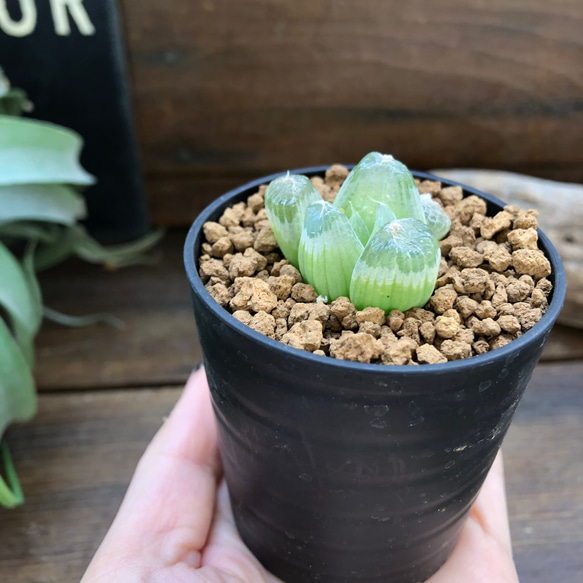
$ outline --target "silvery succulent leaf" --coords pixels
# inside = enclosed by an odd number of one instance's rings
[[[305,280],[312,285],[319,295],[327,297],[328,301],[332,301],[341,296],[348,296],[353,269],[364,248],[344,212],[325,201],[321,200],[308,206],[305,216],[299,248],[299,268]]]
[[[382,227],[372,235],[354,269],[350,287],[350,298],[359,311],[369,306],[376,306],[388,312],[397,309],[404,311],[412,307],[425,305],[433,292],[440,262],[441,255],[438,243],[428,226],[416,219],[409,218],[396,220]]]
[[[2,373],[0,377],[0,435],[2,435],[9,424],[15,421],[23,422],[33,417],[36,411],[37,402],[34,383],[30,366],[21,348],[10,331],[4,320],[0,318],[0,369]]]
[[[37,295],[37,288],[31,289],[29,277],[14,255],[0,242],[0,306],[8,321],[14,334],[14,338],[26,360],[33,365],[33,340],[41,325],[42,316]]]
[[[431,194],[424,194],[420,197],[426,220],[426,223],[436,238],[439,240],[446,236],[450,229],[451,225],[451,221],[439,203],[433,200]]]
[[[298,249],[302,232],[306,208],[312,203],[322,200],[321,196],[307,177],[302,175],[296,175],[288,174],[272,181],[265,192],[265,208],[273,231],[279,246],[287,260],[297,268],[298,264]]]
[[[4,186],[0,185],[0,225],[22,221],[40,221],[56,223],[67,225],[74,225],[78,220],[86,218],[86,206],[83,197],[71,187],[60,184],[17,184]]]
[[[10,116],[0,115],[0,185],[27,184],[58,184],[91,185],[96,180],[80,166],[79,159],[83,141],[76,132],[50,123]]]
[[[375,223],[378,203],[386,204],[394,213],[397,218],[415,218],[424,223],[425,219],[418,191],[413,178],[407,167],[389,155],[382,155],[376,151],[365,156],[352,171],[343,184],[335,200],[334,205],[345,210],[350,215],[349,201],[359,211],[368,229],[372,231]]]

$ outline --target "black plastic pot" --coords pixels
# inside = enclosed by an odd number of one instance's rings
[[[221,454],[238,529],[244,541],[264,565],[287,583],[417,583],[425,580],[443,564],[453,550],[468,513],[494,459],[564,301],[566,282],[561,259],[545,235],[539,231],[540,245],[551,262],[553,290],[548,311],[534,328],[501,349],[464,360],[435,365],[389,366],[345,362],[300,351],[270,339],[241,324],[213,300],[198,277],[195,261],[203,241],[202,224],[218,218],[226,207],[244,199],[278,175],[258,179],[224,195],[203,211],[191,228],[185,246],[185,262],[204,359],[219,428]],[[464,186],[465,192],[485,198],[491,213],[501,210],[502,201]],[[325,167],[296,170],[307,175],[323,175]],[[414,173],[419,178],[436,178],[428,174]]]

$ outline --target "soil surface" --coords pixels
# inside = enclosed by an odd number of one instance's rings
[[[430,193],[452,220],[451,232],[440,242],[442,258],[434,293],[426,305],[403,312],[395,309],[386,316],[382,309],[371,307],[358,312],[348,298],[341,297],[328,304],[319,298],[311,285],[304,283],[301,274],[283,257],[269,223],[264,206],[265,184],[246,200],[227,209],[217,222],[206,222],[203,228],[206,240],[199,258],[199,274],[211,296],[237,319],[260,333],[293,347],[326,357],[369,363],[409,365],[439,363],[466,358],[504,346],[534,326],[546,311],[552,284],[547,278],[551,271],[549,261],[538,247],[537,222],[538,212],[511,206],[491,217],[486,216],[486,203],[477,196],[464,196],[461,187],[442,187],[441,182],[416,180],[420,193]],[[313,177],[312,182],[325,200],[332,202],[349,172],[344,166],[336,165],[327,170],[325,179]]]

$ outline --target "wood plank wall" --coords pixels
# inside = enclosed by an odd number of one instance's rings
[[[120,0],[124,18],[139,137],[152,215],[156,224],[187,224],[208,201],[241,182],[274,171],[306,165],[354,161],[374,149],[393,154],[413,168],[450,167],[476,167],[505,169],[564,180],[583,181],[583,0],[164,0]]]

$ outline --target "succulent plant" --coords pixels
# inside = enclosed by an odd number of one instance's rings
[[[441,257],[438,241],[448,233],[451,223],[441,206],[428,195],[420,195],[412,175],[406,166],[390,156],[374,152],[365,156],[347,177],[333,204],[325,202],[307,177],[288,173],[270,183],[265,194],[265,208],[280,249],[293,266],[299,269],[305,281],[313,286],[316,292],[330,302],[341,296],[348,296],[358,309],[372,306],[381,308],[387,313],[394,309],[406,310],[412,307],[425,305],[434,290]]]

